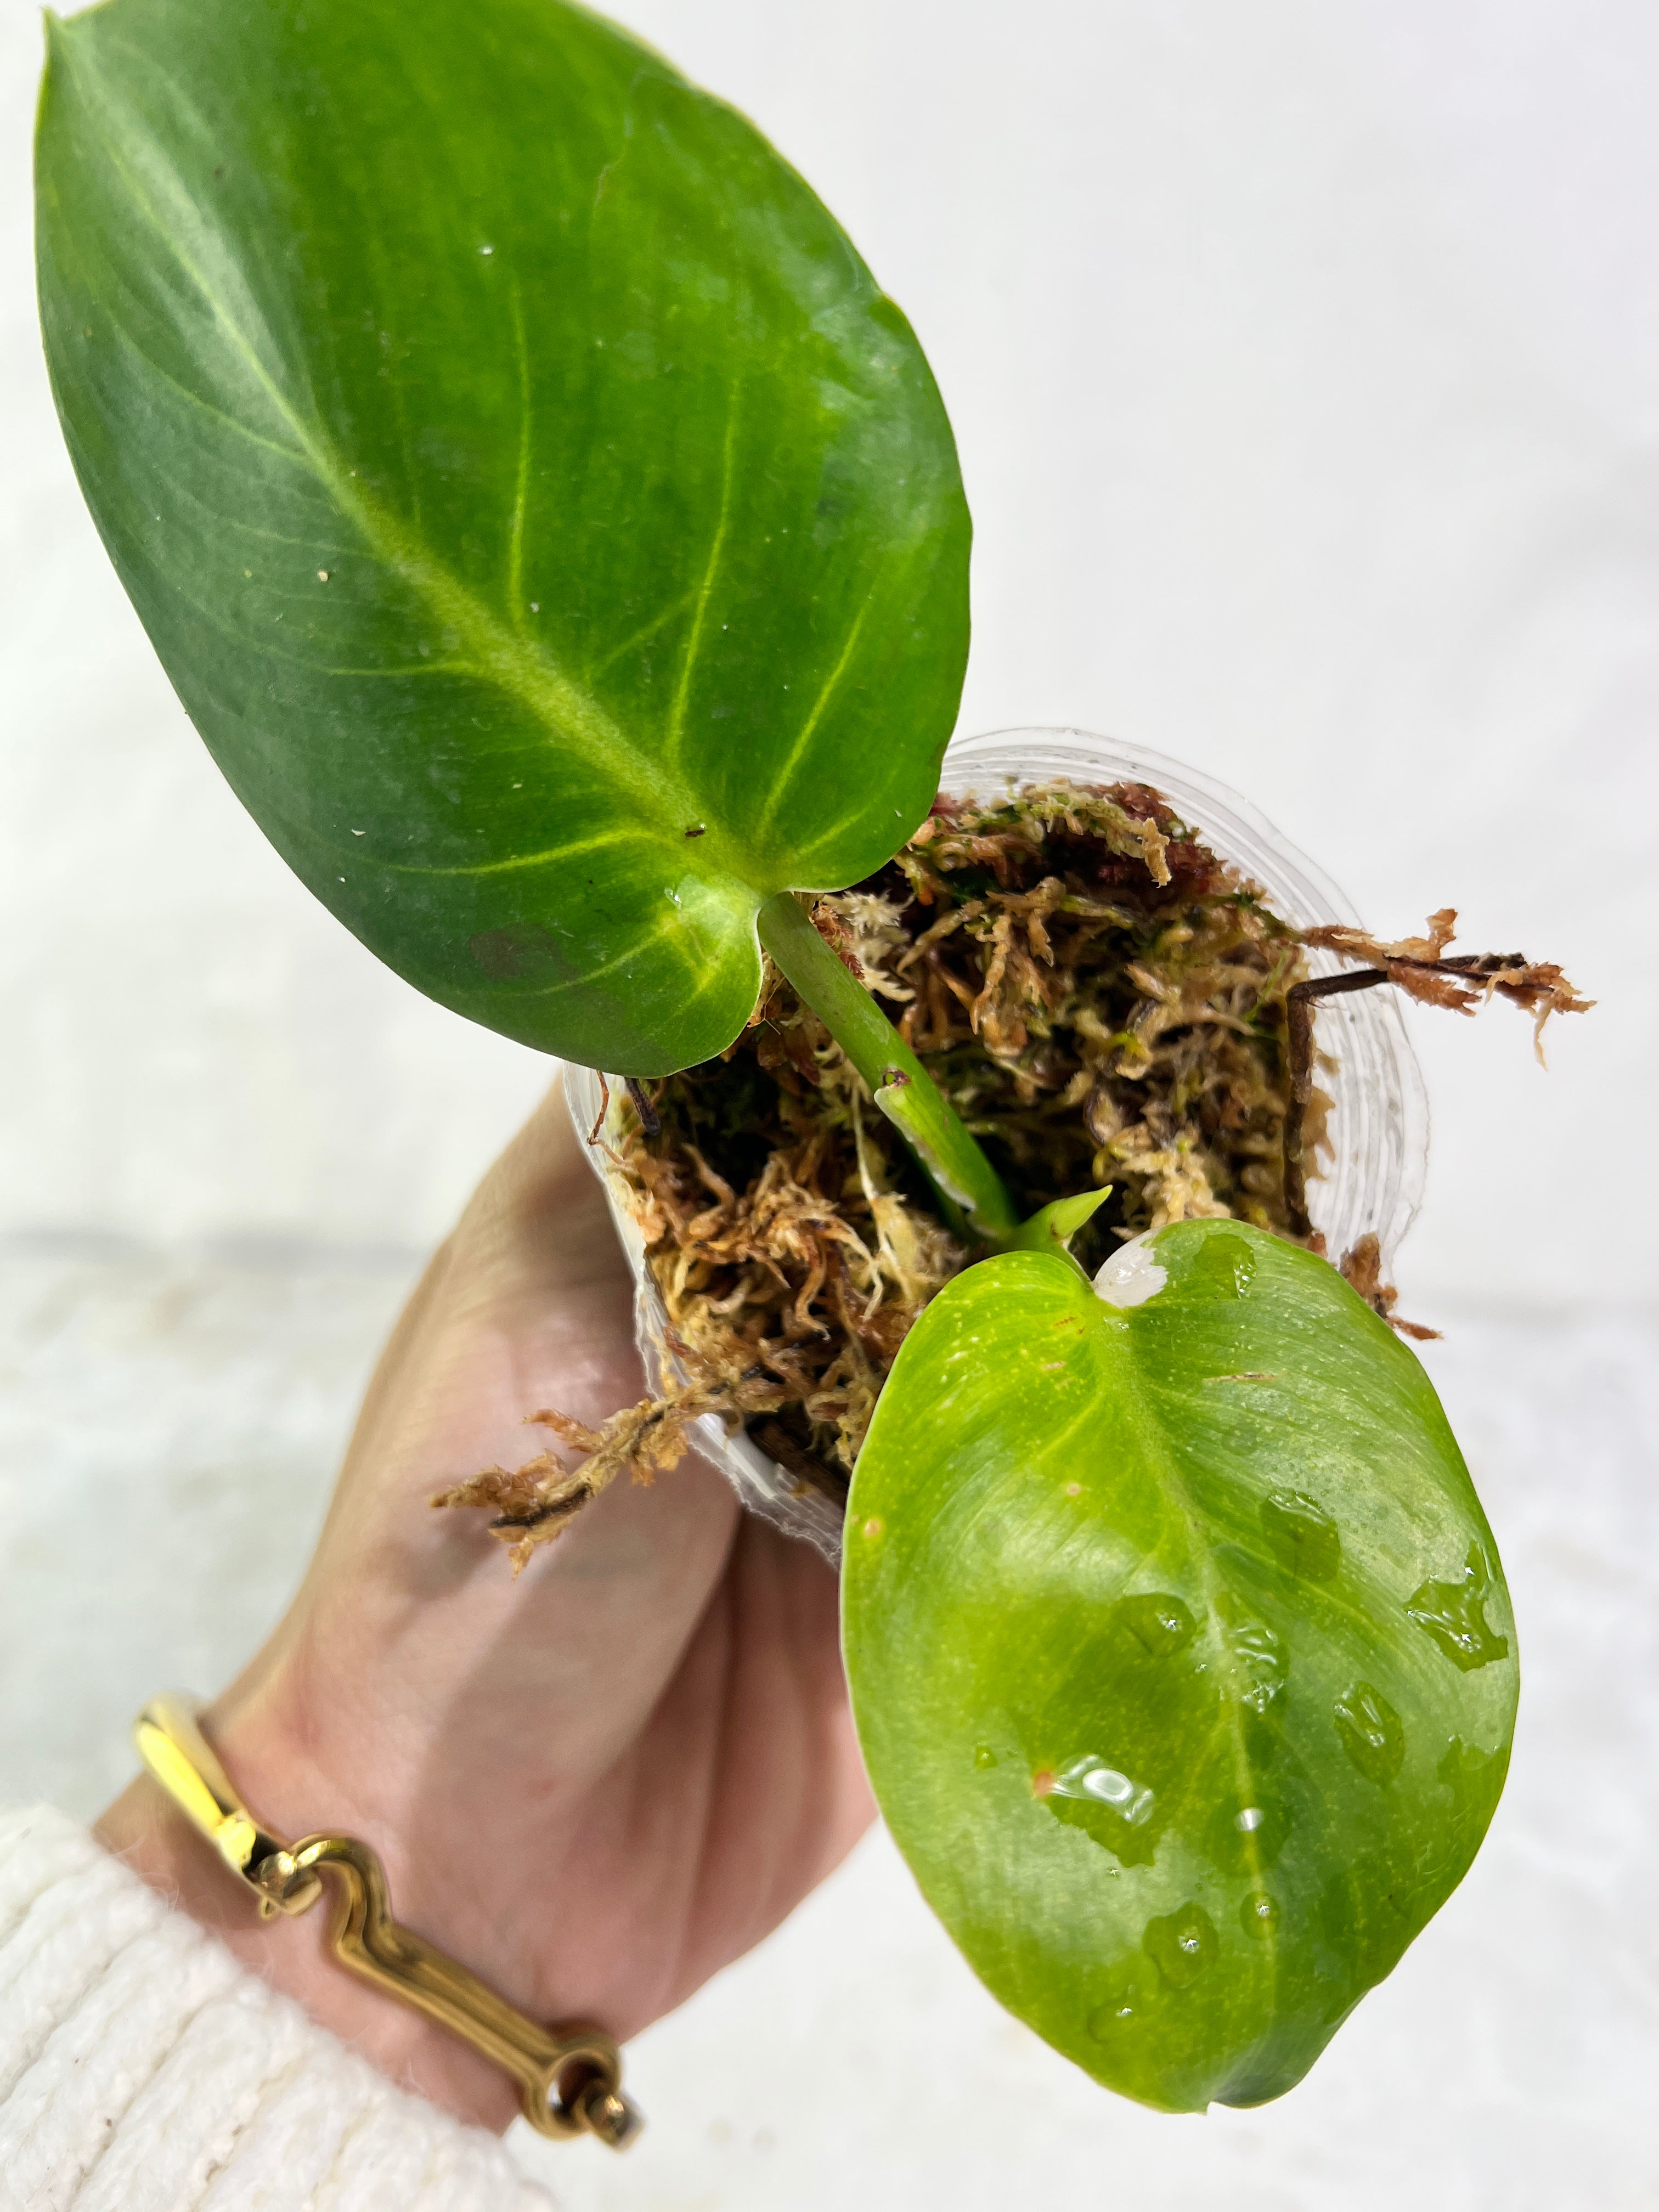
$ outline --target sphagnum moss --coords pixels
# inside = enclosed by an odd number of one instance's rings
[[[817,902],[817,927],[884,1008],[982,1145],[1025,1212],[1092,1184],[1112,1192],[1076,1248],[1095,1265],[1124,1237],[1191,1216],[1233,1214],[1284,1234],[1283,1135],[1291,1095],[1285,992],[1308,971],[1294,933],[1149,789],[1049,783],[992,802],[941,799],[896,860],[865,883]],[[629,1109],[612,1159],[629,1190],[680,1376],[596,1431],[550,1411],[535,1417],[586,1458],[567,1470],[550,1450],[514,1472],[495,1469],[447,1494],[446,1502],[492,1506],[498,1532],[524,1557],[625,1466],[646,1475],[681,1455],[689,1424],[708,1411],[747,1419],[757,1441],[793,1474],[839,1498],[902,1338],[928,1301],[970,1258],[842,1048],[773,969],[751,1023],[723,1058],[643,1087],[647,1116]],[[1314,1097],[1307,1132],[1316,1144],[1324,1100]]]
[[[1463,1012],[1498,988],[1543,1017],[1579,1005],[1557,970],[1503,960],[1444,960],[1451,916],[1437,916],[1429,937],[1385,947],[1354,931],[1297,931],[1150,787],[1052,781],[991,801],[942,797],[896,859],[867,881],[815,902],[815,924],[887,1013],[983,1147],[1024,1214],[1091,1186],[1111,1194],[1072,1248],[1091,1272],[1126,1237],[1182,1219],[1229,1216],[1322,1250],[1305,1214],[1304,1177],[1317,1165],[1329,1099],[1317,1085],[1308,1011],[1314,993],[1387,981]],[[672,1365],[659,1393],[593,1429],[550,1408],[529,1417],[583,1457],[569,1468],[549,1449],[514,1471],[493,1468],[444,1493],[439,1503],[486,1507],[519,1565],[625,1468],[646,1480],[684,1455],[690,1423],[708,1413],[746,1421],[756,1441],[795,1477],[840,1500],[898,1347],[928,1301],[975,1255],[951,1231],[914,1160],[823,1024],[771,967],[744,1034],[720,1058],[631,1091],[611,1160],[627,1188],[665,1313]],[[1376,1238],[1342,1256],[1348,1279],[1397,1328],[1392,1289],[1380,1280]],[[1370,964],[1328,980],[1309,975],[1308,943]]]

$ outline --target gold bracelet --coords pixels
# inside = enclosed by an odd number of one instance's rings
[[[524,2116],[542,2136],[567,2140],[588,2131],[617,2150],[627,2147],[644,2123],[620,2087],[621,2060],[615,2040],[595,2029],[571,2025],[549,2031],[518,2011],[444,1952],[392,1920],[384,1869],[374,1850],[351,1837],[316,1833],[290,1845],[253,1820],[197,1724],[194,1702],[166,1695],[148,1705],[135,1724],[135,1741],[146,1767],[257,1899],[261,1917],[304,1913],[322,1893],[321,1874],[337,1875],[329,1938],[335,1955],[345,1967],[435,2020],[510,2075],[518,2084]]]

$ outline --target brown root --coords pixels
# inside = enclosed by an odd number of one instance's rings
[[[1428,917],[1425,936],[1386,944],[1347,926],[1324,926],[1300,933],[1300,943],[1370,964],[1354,971],[1299,981],[1287,994],[1288,1038],[1291,1094],[1285,1134],[1285,1184],[1286,1208],[1293,1231],[1306,1241],[1311,1233],[1305,1190],[1304,1122],[1312,1097],[1314,1001],[1392,983],[1417,1002],[1472,1016],[1496,992],[1534,1016],[1534,1053],[1543,1066],[1542,1030],[1552,1014],[1588,1012],[1595,1003],[1578,995],[1556,963],[1531,963],[1522,954],[1444,957],[1455,933],[1456,910],[1447,907]]]
[[[1398,1294],[1395,1287],[1382,1282],[1380,1243],[1375,1232],[1368,1232],[1342,1257],[1339,1271],[1358,1295],[1395,1331],[1417,1341],[1438,1340],[1442,1332],[1401,1318],[1395,1312]]]
[[[1523,954],[1444,955],[1444,947],[1454,937],[1457,910],[1448,908],[1429,917],[1426,937],[1384,945],[1358,930],[1334,926],[1305,931],[1301,941],[1376,967],[1379,979],[1395,984],[1418,1002],[1471,1015],[1497,993],[1534,1016],[1534,1049],[1542,1063],[1542,1030],[1552,1014],[1588,1012],[1595,1003],[1577,994],[1558,963],[1529,962]]]
[[[647,1399],[613,1415],[597,1431],[550,1408],[526,1417],[529,1422],[550,1427],[563,1443],[588,1455],[575,1468],[568,1468],[550,1451],[544,1451],[514,1471],[494,1467],[431,1498],[434,1507],[470,1506],[491,1510],[490,1533],[507,1547],[516,1576],[538,1546],[556,1539],[580,1509],[627,1469],[641,1484],[678,1464],[688,1448],[688,1430],[693,1422],[709,1412],[738,1419],[774,1401],[775,1392],[767,1388],[753,1392],[691,1384],[663,1399]]]

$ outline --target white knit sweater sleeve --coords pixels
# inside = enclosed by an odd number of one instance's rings
[[[60,1813],[41,1808],[0,1815],[0,2212],[548,2212],[553,2200],[523,2174],[496,2140],[395,2087],[251,1972]]]

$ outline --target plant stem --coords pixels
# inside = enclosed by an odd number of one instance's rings
[[[913,1152],[951,1217],[952,1228],[963,1224],[973,1237],[1001,1248],[1019,1225],[1019,1215],[996,1172],[907,1042],[818,933],[794,894],[786,891],[775,896],[759,910],[758,927],[763,945],[805,1004],[819,1017],[870,1088],[877,1103]]]

